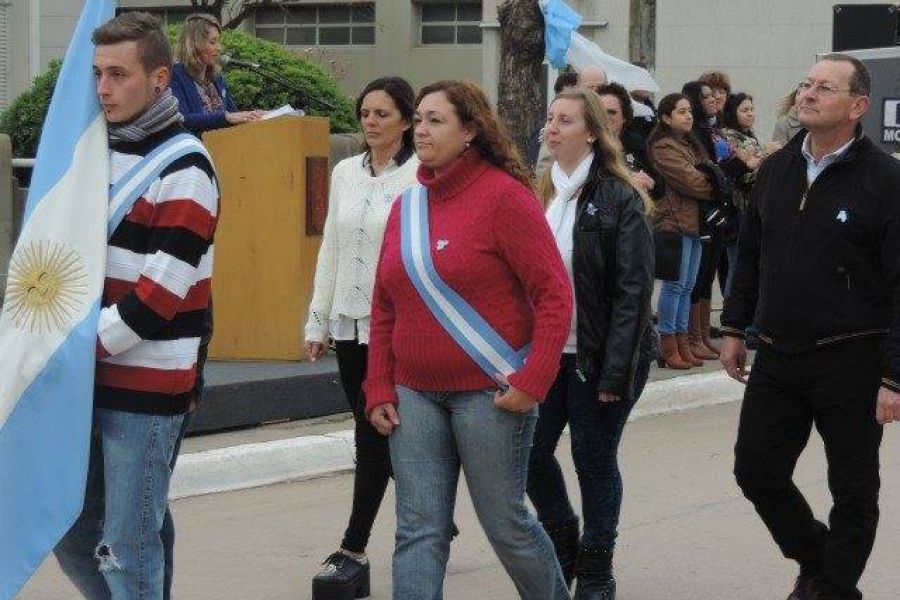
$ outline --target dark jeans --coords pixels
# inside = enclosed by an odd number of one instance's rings
[[[541,522],[549,529],[578,522],[578,518],[571,505],[562,471],[554,454],[564,427],[570,424],[571,448],[581,491],[584,525],[581,544],[593,550],[610,550],[614,548],[624,487],[618,464],[618,448],[627,418],[646,384],[653,355],[650,351],[641,353],[635,376],[633,398],[611,403],[599,403],[595,382],[583,382],[575,370],[575,355],[563,354],[559,373],[545,401],[540,406],[528,473],[527,492]]]
[[[351,514],[341,547],[352,552],[364,553],[391,474],[390,456],[387,438],[379,434],[368,421],[365,412],[365,397],[361,388],[366,372],[368,347],[355,341],[336,341],[336,353],[341,381],[355,419],[356,468],[354,475],[354,488]]]
[[[746,497],[751,501],[785,556],[798,562],[806,574],[818,574],[824,598],[857,599],[862,597],[856,588],[872,548],[879,516],[879,450],[883,429],[875,420],[876,397],[880,383],[883,348],[880,340],[865,339],[830,346],[798,355],[782,355],[763,345],[757,353],[743,402],[736,445],[735,476]],[[814,424],[824,442],[828,466],[828,483],[834,501],[829,518],[830,528],[815,519],[808,503],[792,481],[796,461],[807,443]]]

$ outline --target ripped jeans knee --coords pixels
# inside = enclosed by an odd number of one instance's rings
[[[99,570],[102,572],[123,571],[122,565],[108,544],[101,542],[95,550],[94,556],[99,562]]]

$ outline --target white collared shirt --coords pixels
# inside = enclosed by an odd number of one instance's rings
[[[845,154],[856,139],[856,137],[854,137],[844,145],[832,152],[823,156],[817,163],[812,155],[810,134],[807,133],[802,144],[801,151],[807,162],[807,176],[808,184],[810,187],[817,177],[829,166],[838,160]]]

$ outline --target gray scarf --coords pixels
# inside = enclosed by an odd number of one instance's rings
[[[108,123],[108,135],[110,143],[121,142],[139,142],[152,134],[183,121],[183,117],[179,111],[179,103],[168,87],[155,102],[146,110],[130,122],[116,124]]]

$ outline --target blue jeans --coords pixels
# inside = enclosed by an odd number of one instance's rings
[[[610,403],[599,403],[595,380],[582,381],[576,372],[575,354],[563,354],[559,373],[545,401],[540,407],[528,475],[528,494],[542,523],[550,530],[569,525],[577,525],[578,520],[567,494],[564,475],[554,454],[566,423],[570,425],[571,449],[581,492],[584,526],[581,544],[588,549],[612,551],[615,545],[623,494],[623,485],[618,463],[618,448],[628,416],[644,388],[655,353],[642,347],[635,374],[633,397]]]
[[[691,293],[695,284],[701,260],[703,249],[699,238],[685,235],[682,238],[682,258],[680,270],[680,278],[676,281],[664,281],[661,287],[658,305],[658,328],[660,334],[669,335],[677,333],[687,333],[689,321],[691,301]]]
[[[75,523],[54,550],[63,571],[87,600],[160,600],[163,596],[163,546],[160,533],[166,508],[171,471],[170,462],[181,431],[184,415],[150,415],[95,408],[84,508]]]
[[[421,392],[398,386],[400,424],[389,438],[396,488],[397,533],[393,562],[393,600],[442,600],[446,565],[449,557],[452,523],[459,474],[462,467],[479,522],[522,598],[526,600],[570,599],[551,541],[525,503],[525,484],[537,410],[521,415],[497,408],[493,403],[494,390],[463,392]]]

